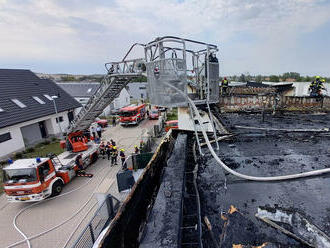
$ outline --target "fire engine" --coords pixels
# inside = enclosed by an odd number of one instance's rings
[[[129,106],[125,107],[120,109],[119,113],[120,119],[120,124],[124,126],[127,125],[134,124],[132,125],[137,124],[144,119],[145,119],[146,109],[146,105],[144,104],[143,104],[136,106],[137,105]]]
[[[4,179],[4,189],[8,202],[35,201],[40,201],[50,196],[54,196],[60,194],[64,185],[70,182],[75,177],[79,167],[75,163],[75,158],[77,154],[67,151],[57,156],[52,156],[48,158],[24,159],[20,159],[13,162],[3,169]],[[98,148],[97,144],[91,144],[89,141],[89,148],[85,151],[82,152],[83,167],[85,168],[98,159]]]

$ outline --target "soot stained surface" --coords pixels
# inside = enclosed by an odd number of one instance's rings
[[[277,247],[303,247],[300,243],[272,228],[266,224],[256,219],[255,215],[259,206],[278,207],[300,212],[311,222],[330,236],[330,175],[279,182],[256,182],[244,180],[225,173],[205,148],[202,152],[206,153],[204,164],[200,166],[198,182],[201,196],[202,213],[210,219],[217,240],[222,242],[222,247],[232,247],[232,244],[260,245],[266,242],[270,242]],[[256,176],[272,176],[292,174],[330,167],[330,136],[314,133],[297,133],[265,132],[252,130],[244,131],[233,128],[233,132],[240,133],[234,140],[220,142],[218,156],[231,168],[244,174]],[[278,128],[322,128],[330,126],[330,119],[328,115],[304,115],[284,117],[266,117],[271,124],[264,123],[260,124],[260,115],[232,115],[226,114],[225,119],[227,126],[241,125],[260,126]],[[240,212],[232,215],[224,214],[229,219],[229,223],[222,218],[220,214],[228,211],[230,205],[234,205]],[[204,247],[215,247],[205,232],[204,237]]]
[[[179,134],[176,141],[175,146],[171,155],[167,162],[167,166],[165,169],[162,180],[154,205],[148,220],[144,233],[144,237],[141,242],[139,247],[143,248],[166,247],[176,247],[178,243],[178,237],[180,225],[181,204],[184,173],[185,163],[186,163],[187,143],[187,134]]]

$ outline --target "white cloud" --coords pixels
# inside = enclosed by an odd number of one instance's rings
[[[294,46],[298,36],[304,33],[311,32],[329,21],[329,5],[324,1],[302,0],[276,0],[272,1],[264,0],[249,1],[233,0],[195,0],[179,2],[172,0],[141,0],[137,1],[127,0],[97,0],[93,1],[83,0],[68,0],[64,1],[52,0],[27,0],[23,1],[9,0],[0,0],[0,62],[8,58],[33,62],[36,59],[50,62],[58,61],[103,63],[107,60],[116,60],[121,58],[132,43],[137,42],[147,42],[157,36],[168,35],[176,35],[218,44],[223,48],[225,73],[241,72],[251,67],[251,57],[255,56],[256,60],[266,62],[271,58],[278,64],[283,53]],[[252,70],[263,72],[271,69],[267,64],[261,64],[259,69],[253,66]],[[253,37],[254,41],[245,41],[244,36]],[[237,39],[241,39],[241,47],[238,47]],[[247,59],[239,59],[244,57],[245,52]],[[241,50],[239,55],[236,50]],[[264,58],[267,53],[268,59]],[[236,43],[232,46],[234,39]]]

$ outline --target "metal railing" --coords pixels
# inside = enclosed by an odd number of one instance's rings
[[[99,207],[92,218],[83,230],[75,242],[70,248],[92,248],[95,241],[104,228],[108,225],[115,215],[118,209],[119,209],[120,201],[111,195],[108,195],[104,201]]]

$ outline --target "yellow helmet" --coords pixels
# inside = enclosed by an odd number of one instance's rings
[[[139,146],[136,145],[133,147],[137,148]]]
[[[321,82],[326,82],[326,80],[325,79],[321,79]]]
[[[126,150],[123,149],[121,149],[119,150],[124,152]]]
[[[113,146],[113,149],[117,149],[117,147],[115,146]]]
[[[316,79],[320,79],[320,76],[315,76]]]

